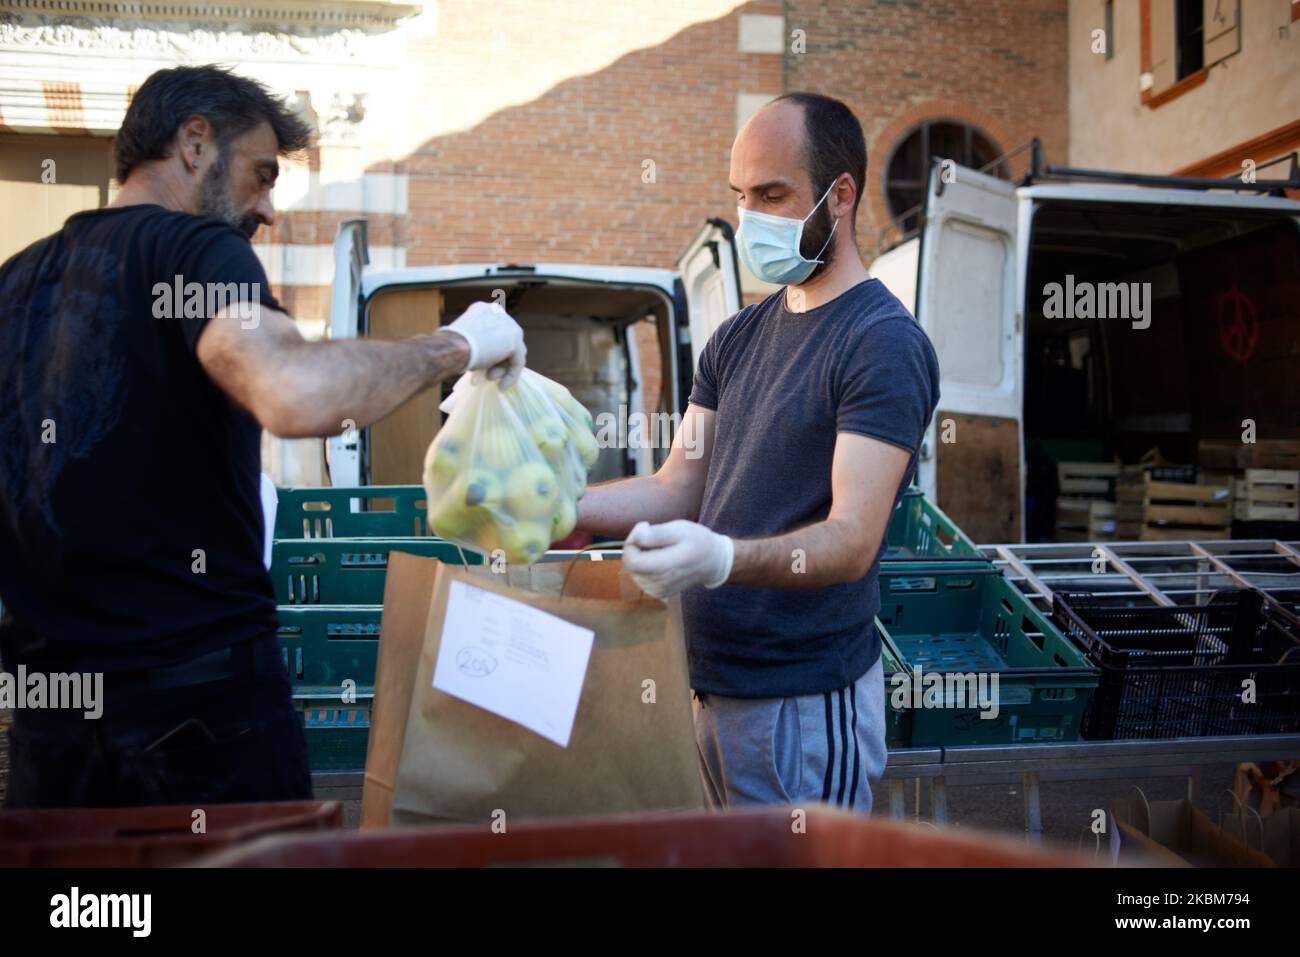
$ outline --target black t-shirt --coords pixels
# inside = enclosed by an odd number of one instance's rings
[[[0,266],[0,598],[7,612],[0,639],[5,667],[68,671],[112,671],[170,664],[255,637],[275,634],[276,618],[271,582],[263,564],[264,522],[260,505],[260,426],[217,387],[196,359],[195,347],[215,294],[279,308],[247,236],[219,220],[140,205],[85,212],[69,217],[61,231],[28,247]]]
[[[904,449],[912,456],[890,508],[909,482],[922,438],[939,399],[939,368],[935,351],[921,327],[882,283],[873,279],[861,282],[826,304],[797,315],[786,309],[784,288],[721,323],[701,353],[689,402],[716,411],[714,443],[698,521],[716,532],[739,537],[774,536],[827,518],[832,501],[831,466],[838,433],[858,433]],[[879,552],[869,571],[860,580],[812,590],[788,590],[738,586],[689,589],[681,596],[692,683],[696,690],[737,697],[789,697],[835,690],[858,680],[880,656],[880,640],[872,624],[879,607]]]

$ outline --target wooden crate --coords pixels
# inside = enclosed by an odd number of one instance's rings
[[[1300,470],[1252,468],[1245,470],[1244,477],[1235,481],[1234,517],[1242,521],[1300,521]]]
[[[1141,532],[1141,541],[1208,541],[1227,540],[1231,538],[1231,527],[1223,528],[1188,527],[1167,525],[1163,526],[1146,525]]]
[[[1158,481],[1143,472],[1140,482],[1130,472],[1123,476],[1117,490],[1117,534],[1124,538],[1135,537],[1145,540],[1168,540],[1225,539],[1229,537],[1233,515],[1231,486]]]
[[[1059,493],[1062,498],[1078,498],[1082,496],[1104,496],[1113,493],[1114,485],[1120,469],[1118,463],[1076,462],[1062,462],[1057,464]]]
[[[1062,497],[1057,499],[1056,510],[1055,541],[1062,542],[1112,541],[1116,538],[1115,503],[1102,500],[1073,497]]]
[[[1272,470],[1300,470],[1300,440],[1261,440],[1246,447],[1248,451],[1242,468]]]
[[[1116,539],[1122,541],[1140,540],[1144,524],[1145,514],[1144,506],[1140,503],[1117,503],[1115,513],[1115,525],[1114,534]]]
[[[1241,475],[1240,471],[1210,470],[1201,469],[1198,473],[1197,480],[1198,484],[1233,488],[1235,497],[1235,487],[1234,483]]]
[[[1204,469],[1233,472],[1245,467],[1242,463],[1245,453],[1246,446],[1238,440],[1203,439],[1198,442],[1198,464]]]
[[[1238,440],[1201,439],[1198,448],[1198,462],[1202,468],[1229,471],[1238,471],[1250,468],[1291,470],[1300,468],[1300,440],[1284,439],[1262,439],[1254,443],[1244,443]]]

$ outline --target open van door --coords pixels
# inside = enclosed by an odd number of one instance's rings
[[[741,308],[740,276],[733,229],[727,221],[712,217],[708,219],[676,263],[685,307],[677,316],[678,360],[677,411],[684,411],[699,355],[715,328]]]
[[[368,261],[367,219],[361,218],[341,221],[333,247],[335,271],[332,292],[330,323],[330,339],[357,338],[360,319],[362,275]],[[354,428],[326,439],[326,454],[328,478],[331,485],[353,487],[362,485],[362,431]]]
[[[1017,241],[1017,199],[1013,183],[952,164],[932,164],[920,250],[915,314],[933,343],[940,361],[942,397],[922,450],[917,481],[976,542],[1017,542],[1023,537],[1022,311],[1019,292],[1020,256]]]

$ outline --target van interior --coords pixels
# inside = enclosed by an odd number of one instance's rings
[[[632,412],[672,413],[684,399],[678,375],[679,359],[672,351],[679,338],[672,333],[675,305],[662,287],[571,280],[524,273],[430,286],[398,285],[379,289],[367,304],[362,335],[392,339],[430,330],[459,316],[473,301],[492,301],[497,290],[504,292],[504,307],[524,328],[529,368],[566,386],[593,414],[599,431],[603,414],[612,415],[614,423]],[[444,383],[441,396],[432,391],[371,428],[364,447],[363,472],[369,485],[420,484],[425,451],[442,421],[437,406],[454,385],[454,380]],[[592,483],[653,471],[667,454],[667,448],[624,448],[604,447],[589,479]]]
[[[1049,201],[1036,211],[1032,227],[1025,309],[1027,320],[1024,393],[1024,424],[1026,459],[1026,541],[1052,541],[1056,492],[1055,460],[1135,462],[1154,447],[1171,463],[1195,463],[1200,439],[1240,439],[1252,419],[1258,438],[1300,439],[1300,224],[1282,213],[1205,206]],[[1069,275],[1075,283],[1150,283],[1150,327],[1137,329],[1128,318],[1050,318],[1045,315],[1049,283],[1066,284]]]

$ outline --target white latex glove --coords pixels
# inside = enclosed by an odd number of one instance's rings
[[[643,591],[657,598],[663,599],[696,585],[715,589],[725,583],[730,574],[734,556],[734,546],[731,538],[718,534],[695,522],[676,520],[658,525],[641,522],[634,527],[626,540],[623,551],[623,565]]]
[[[470,357],[466,368],[470,371],[487,370],[488,379],[499,380],[500,389],[507,389],[514,384],[525,364],[526,352],[522,329],[499,304],[476,301],[455,320],[444,328],[463,337],[469,345]]]

